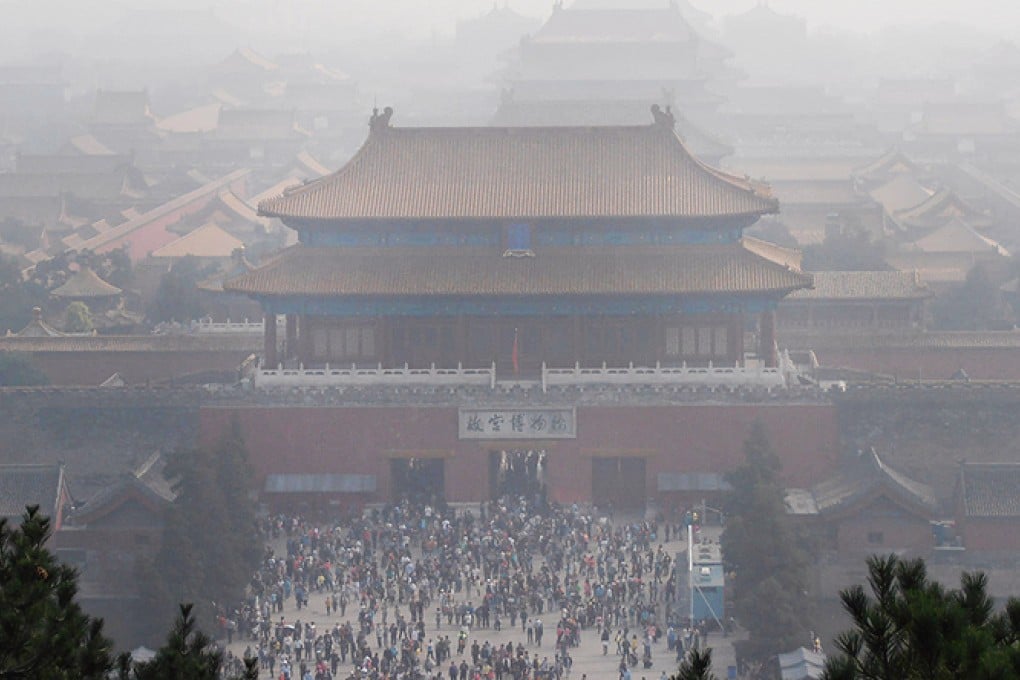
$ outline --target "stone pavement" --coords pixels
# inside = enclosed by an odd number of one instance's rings
[[[580,680],[585,676],[590,680],[616,680],[619,676],[618,669],[620,658],[614,654],[615,644],[611,642],[608,656],[603,656],[599,636],[593,628],[581,632],[581,646],[569,650],[574,662],[569,680]],[[548,656],[551,662],[556,653],[553,647],[558,613],[538,615],[544,625],[545,633],[542,647],[529,646],[519,621],[513,630],[509,630],[509,620],[504,620],[502,631],[474,627],[468,639],[465,655],[470,664],[470,646],[475,639],[482,645],[487,640],[493,645],[511,642],[524,644],[532,655]],[[326,593],[311,592],[309,596],[309,606],[297,611],[292,597],[285,602],[282,615],[288,623],[313,621],[320,633],[330,630],[336,622],[350,621],[356,628],[357,607],[348,607],[345,618],[335,614],[327,617],[324,605]],[[675,654],[668,651],[664,634],[653,647],[653,666],[646,670],[641,663],[631,669],[632,680],[659,680],[663,673],[669,678],[676,670]],[[708,635],[708,645],[713,651],[713,671],[719,679],[728,678],[727,667],[736,664],[732,642],[740,637],[725,637],[716,631]],[[448,626],[444,617],[439,631],[435,629],[434,608],[426,614],[426,642],[440,635],[449,635],[453,645],[453,657],[459,663],[461,658],[456,653],[457,625]],[[685,560],[686,543],[672,541],[663,547],[671,555],[676,556],[682,552],[681,559]],[[249,644],[256,650],[256,644],[235,639],[228,650],[240,657]],[[466,591],[458,594],[458,601],[479,601],[480,595],[476,589],[471,597]],[[353,667],[349,663],[339,669],[338,680],[348,677]],[[285,540],[273,545],[277,555],[286,554]],[[400,610],[404,617],[409,618],[407,607],[401,605]],[[282,614],[276,613],[273,619],[278,621]],[[259,676],[269,678],[267,670]]]

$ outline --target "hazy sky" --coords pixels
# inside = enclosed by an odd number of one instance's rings
[[[966,23],[999,32],[1008,32],[1020,27],[1020,3],[1015,0],[769,0],[768,5],[780,12],[797,14],[806,18],[810,25],[830,24],[865,32],[877,25],[928,23],[945,21]],[[718,16],[744,11],[758,4],[760,0],[690,0],[694,6]],[[534,13],[546,13],[552,3],[548,0],[510,0],[510,6]],[[477,5],[484,9],[491,6],[491,0],[462,0],[464,5]],[[626,5],[627,0],[620,0],[620,5]],[[386,0],[380,0],[379,4],[385,4]]]
[[[317,39],[316,43],[361,39],[370,43],[377,41],[380,52],[387,51],[383,36],[396,34],[408,37],[451,36],[458,20],[478,17],[493,8],[494,0],[92,0],[85,2],[78,0],[0,0],[6,24],[0,31],[0,58],[19,53],[27,55],[57,48],[89,50],[88,36],[116,34],[121,15],[147,10],[161,10],[171,15],[189,9],[191,14],[218,15],[228,21],[241,41],[254,48],[275,37],[292,48],[301,49],[303,39]],[[937,23],[963,24],[994,33],[996,38],[1015,40],[1020,34],[1020,0],[770,0],[770,6],[780,12],[803,16],[812,28],[828,26],[861,33],[891,26],[923,27]],[[760,0],[689,0],[695,6],[720,18],[752,8]],[[545,19],[551,11],[554,0],[495,0],[527,15]],[[621,6],[652,5],[665,6],[670,0],[581,0]]]
[[[866,32],[895,25],[918,26],[935,23],[959,23],[994,32],[1001,37],[1011,38],[1020,33],[1020,3],[1016,0],[769,0],[768,4],[777,11],[803,16],[812,28],[829,25],[857,32]],[[425,34],[431,31],[450,32],[457,20],[478,16],[488,11],[495,2],[532,16],[545,17],[550,13],[554,0],[246,0],[251,3],[270,1],[282,5],[330,6],[334,13],[349,8],[352,15],[369,30],[376,29],[384,19],[392,26]],[[726,15],[744,11],[758,4],[760,0],[690,0],[694,6],[712,14],[718,19]],[[669,0],[597,0],[603,4],[614,4],[618,6],[665,6]],[[569,7],[573,0],[564,0]]]

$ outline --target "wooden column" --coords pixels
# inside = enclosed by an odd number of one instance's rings
[[[292,313],[286,315],[285,348],[284,359],[295,358],[298,352],[297,344],[298,340],[297,316]]]
[[[313,346],[309,315],[301,314],[297,317],[298,325],[297,348],[297,358],[300,364],[307,366],[311,363]]]
[[[386,367],[392,367],[391,350],[391,322],[389,317],[379,317],[376,322],[377,335],[376,342],[379,363]]]
[[[467,347],[468,346],[467,335],[467,323],[464,315],[458,314],[455,319],[454,330],[454,353],[453,362],[450,367],[455,367],[458,362],[462,363],[465,367],[468,365]]]
[[[731,323],[734,335],[734,343],[736,356],[736,360],[740,366],[745,366],[745,341],[744,334],[746,325],[744,314],[737,314],[735,318]]]
[[[760,327],[759,338],[760,342],[759,353],[759,358],[763,361],[767,367],[776,367],[778,364],[778,357],[776,343],[776,322],[774,309],[762,313],[760,320]]]
[[[654,343],[653,347],[654,359],[658,364],[665,360],[665,324],[663,314],[660,313],[653,316],[653,333]]]
[[[266,368],[276,368],[278,364],[277,347],[277,330],[276,315],[268,313],[264,315],[264,359]]]
[[[582,326],[582,316],[575,313],[572,317],[572,326],[573,362],[584,364],[584,352]]]

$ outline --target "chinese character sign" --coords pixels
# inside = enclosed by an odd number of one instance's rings
[[[547,408],[543,409],[524,408],[520,409],[459,409],[459,439],[561,439],[576,438],[576,411],[571,408]]]

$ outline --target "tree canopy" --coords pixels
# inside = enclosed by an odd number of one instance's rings
[[[85,303],[81,301],[73,301],[65,308],[64,317],[64,330],[68,332],[77,333],[82,333],[90,331],[94,328],[91,311]]]
[[[72,567],[62,564],[46,546],[52,532],[50,519],[39,513],[39,506],[28,506],[18,526],[11,526],[6,519],[0,519],[0,677],[4,680],[106,680],[115,677],[121,680],[219,680],[224,661],[223,654],[197,626],[190,605],[180,605],[178,617],[152,661],[132,666],[128,654],[114,655],[112,642],[103,635],[103,620],[86,614],[75,600],[77,592],[77,574]],[[236,680],[255,680],[258,676],[257,660],[247,660],[245,673]]]
[[[50,520],[39,513],[39,506],[29,506],[23,515],[19,526],[12,528],[5,519],[0,519],[0,676],[6,680],[62,680],[67,679],[104,680],[114,667],[112,644],[103,634],[102,620],[89,617],[76,602],[77,576],[73,568],[60,563],[45,546],[52,533]]]
[[[175,489],[178,495],[167,516],[161,549],[147,576],[153,584],[151,591],[153,613],[163,614],[174,610],[178,602],[194,602],[197,619],[204,626],[213,626],[217,613],[229,614],[228,608],[241,601],[261,556],[261,546],[257,538],[255,505],[250,495],[250,469],[245,445],[235,421],[228,433],[212,448],[180,449],[168,460],[166,475],[176,480]],[[158,621],[156,629],[164,629],[165,621]]]
[[[860,584],[840,592],[840,599],[854,626],[836,638],[837,655],[828,659],[823,677],[827,680],[949,680],[1008,680],[1020,678],[1020,599],[1010,598],[1002,612],[996,614],[987,590],[987,577],[981,573],[963,573],[960,588],[949,590],[929,578],[924,562],[920,559],[906,561],[891,555],[868,558],[870,596]]]
[[[732,588],[735,618],[749,632],[749,640],[738,649],[745,661],[761,663],[778,653],[798,646],[807,637],[808,599],[806,593],[806,558],[785,512],[784,487],[779,477],[781,462],[771,445],[762,422],[755,422],[744,445],[745,463],[726,476],[732,488],[725,498],[726,525],[721,540],[724,561],[731,576],[728,581]]]
[[[810,271],[822,271],[887,270],[888,266],[885,260],[886,246],[882,241],[873,237],[856,216],[848,215],[842,228],[827,230],[824,241],[820,244],[806,246],[803,253],[803,267]]]
[[[670,680],[717,680],[717,677],[711,672],[712,658],[712,650],[709,648],[704,650],[692,649],[679,665],[677,673],[671,676]]]
[[[161,279],[160,283],[148,312],[149,319],[154,322],[186,322],[203,317],[206,313],[196,284],[212,272],[202,267],[196,257],[188,256],[177,261]]]
[[[166,641],[151,661],[137,664],[128,677],[137,680],[162,680],[170,678],[183,678],[189,680],[220,680],[220,672],[224,662],[223,653],[213,646],[213,640],[199,629],[192,613],[192,605],[180,605],[179,614],[168,634]],[[242,680],[258,679],[257,659],[245,660],[247,668]]]

